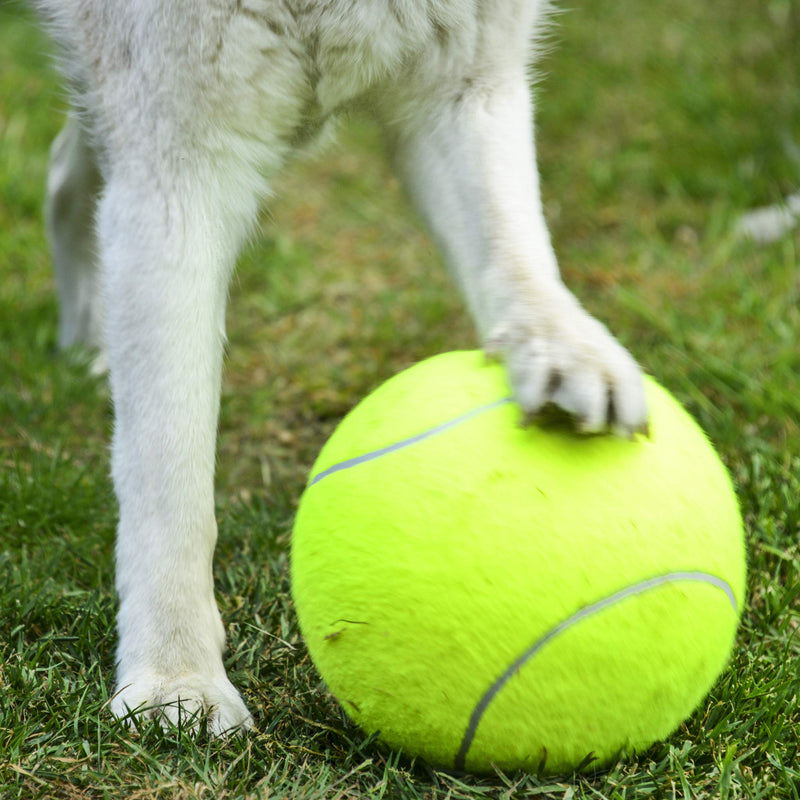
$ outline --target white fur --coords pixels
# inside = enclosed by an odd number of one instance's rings
[[[82,133],[74,115],[53,150],[48,216],[62,306],[61,343],[100,341],[101,307],[114,405],[113,477],[120,508],[117,554],[119,610],[118,690],[112,707],[119,716],[143,708],[175,718],[179,708],[208,710],[214,732],[247,727],[251,718],[221,665],[224,634],[213,593],[212,559],[216,536],[213,500],[214,459],[228,279],[271,177],[295,147],[314,137],[330,118],[352,106],[371,109],[383,125],[405,183],[448,258],[486,347],[506,359],[518,400],[528,413],[552,400],[575,414],[584,428],[595,430],[611,424],[628,433],[646,424],[640,369],[601,324],[587,314],[561,281],[541,208],[526,74],[532,41],[545,9],[541,0],[39,0],[40,8],[64,47],[64,63],[83,122]],[[102,281],[95,278],[95,248]],[[88,290],[102,284],[102,299]],[[97,227],[88,223],[97,206]]]

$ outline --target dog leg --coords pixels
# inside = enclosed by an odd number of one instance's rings
[[[71,114],[51,147],[45,215],[60,303],[58,343],[63,350],[79,344],[100,351],[93,364],[93,372],[100,373],[106,370],[106,360],[103,351],[101,293],[96,258],[95,220],[96,198],[101,186],[101,179],[94,155],[75,114]]]
[[[542,211],[535,160],[530,96],[523,68],[518,73],[490,83],[474,75],[442,100],[440,87],[435,103],[415,102],[384,114],[398,165],[413,198],[442,247],[464,293],[487,351],[504,356],[516,397],[527,414],[533,414],[551,401],[576,416],[583,431],[597,431],[609,425],[626,434],[646,425],[646,406],[640,367],[599,321],[587,313],[561,280]]]
[[[217,534],[213,490],[216,433],[223,352],[226,291],[236,254],[256,213],[257,201],[253,175],[232,158],[193,151],[191,158],[160,158],[143,148],[127,153],[125,162],[112,164],[99,209],[98,226],[104,281],[110,379],[115,411],[112,468],[120,512],[116,554],[119,602],[118,688],[111,707],[119,717],[136,711],[177,721],[183,713],[208,712],[210,730],[215,734],[250,726],[250,715],[223,668],[224,631],[214,596],[212,560]]]

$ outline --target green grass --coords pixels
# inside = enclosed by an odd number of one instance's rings
[[[293,167],[281,180],[258,242],[243,255],[231,295],[227,368],[222,404],[217,496],[220,537],[215,579],[231,642],[226,665],[257,716],[258,730],[245,739],[220,742],[151,726],[133,733],[120,729],[107,711],[115,642],[112,561],[115,509],[108,473],[109,399],[104,381],[89,377],[85,355],[56,353],[56,305],[41,214],[48,148],[66,107],[46,54],[50,48],[24,9],[0,0],[0,785],[0,798],[523,798],[617,800],[636,798],[800,798],[800,276],[798,232],[764,249],[736,241],[731,232],[736,215],[748,207],[774,201],[800,186],[800,168],[783,143],[800,140],[800,8],[796,0],[643,3],[580,0],[558,17],[553,49],[542,62],[538,126],[545,201],[565,277],[588,307],[606,321],[650,372],[675,392],[703,424],[734,476],[747,526],[751,591],[731,664],[700,709],[666,742],[599,774],[545,779],[522,775],[460,779],[378,749],[342,717],[309,663],[292,612],[287,573],[287,541],[304,476],[321,444],[345,411],[388,375],[429,354],[474,344],[462,306],[385,165],[373,127],[357,120],[344,127],[341,143],[319,158]]]

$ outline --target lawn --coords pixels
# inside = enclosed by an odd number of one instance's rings
[[[475,345],[470,325],[439,261],[387,167],[375,129],[364,119],[345,123],[338,144],[286,171],[263,218],[259,237],[240,259],[228,313],[229,344],[220,423],[217,499],[220,533],[215,576],[229,637],[228,670],[258,719],[249,737],[221,742],[152,726],[130,733],[112,719],[106,707],[112,686],[114,645],[113,542],[116,511],[107,467],[111,416],[107,384],[89,373],[87,353],[56,351],[57,309],[41,213],[49,144],[63,120],[66,101],[49,61],[50,46],[23,6],[0,0],[0,690],[0,798],[461,798],[628,799],[637,798],[800,798],[800,232],[765,247],[736,239],[735,220],[749,207],[777,202],[800,186],[800,5],[797,0],[672,0],[650,4],[626,0],[576,0],[558,13],[539,75],[537,124],[546,209],[565,278],[588,307],[609,325],[649,372],[674,392],[702,424],[732,473],[746,521],[750,593],[731,662],[705,702],[669,739],[603,772],[552,778],[501,774],[488,778],[454,776],[381,750],[346,720],[317,677],[299,636],[289,592],[286,545],[305,476],[322,443],[345,412],[386,377],[430,354]]]

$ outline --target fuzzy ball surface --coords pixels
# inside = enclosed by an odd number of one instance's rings
[[[348,715],[385,744],[444,768],[480,773],[497,768],[551,774],[601,766],[668,736],[703,700],[722,671],[732,650],[745,593],[745,558],[741,517],[729,476],[701,429],[666,390],[647,378],[651,433],[628,440],[609,435],[581,436],[564,426],[521,425],[521,411],[511,400],[504,369],[477,352],[454,352],[428,359],[389,380],[361,402],[341,423],[321,452],[300,503],[291,548],[292,591],[303,635],[319,672]]]

